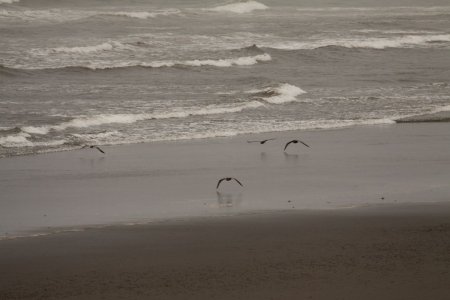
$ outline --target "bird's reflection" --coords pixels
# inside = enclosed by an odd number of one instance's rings
[[[261,152],[260,155],[260,159],[262,162],[266,162],[267,160],[267,156],[266,152]]]
[[[81,163],[85,165],[89,165],[92,169],[93,168],[103,165],[105,160],[105,157],[91,158],[87,158],[81,157],[83,158],[80,158]]]
[[[217,199],[219,207],[225,207],[229,208],[232,207],[236,207],[240,205],[242,201],[242,193],[236,193],[222,192],[216,191],[217,197]]]
[[[293,163],[297,163],[298,159],[299,159],[299,155],[297,154],[289,154],[285,152],[284,153],[284,157],[286,162]]]

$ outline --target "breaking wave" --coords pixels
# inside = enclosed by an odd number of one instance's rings
[[[256,1],[248,1],[246,2],[242,2],[236,3],[220,6],[214,8],[208,9],[206,9],[210,11],[223,12],[241,13],[249,13],[256,10],[264,10],[269,8],[265,5]]]
[[[17,20],[28,21],[61,22],[71,21],[89,17],[96,14],[93,12],[80,11],[70,10],[54,9],[46,10],[8,10],[4,9],[0,11],[0,17],[7,18],[17,21]]]
[[[159,16],[179,15],[181,13],[180,10],[176,9],[167,9],[169,10],[164,10],[152,12],[117,12],[105,13],[102,15],[112,16],[116,16],[141,19],[155,18]]]
[[[400,123],[410,123],[433,122],[450,122],[450,105],[439,107],[438,107],[431,111],[431,112],[424,114],[414,115],[401,118],[395,120],[395,122]]]
[[[256,64],[259,62],[266,62],[271,60],[271,56],[265,53],[260,55],[223,59],[190,60],[180,61],[175,60],[159,61],[146,62],[138,61],[131,61],[111,62],[110,60],[106,61],[87,62],[86,64],[74,65],[66,65],[51,67],[53,66],[46,67],[23,65],[15,65],[11,67],[3,67],[12,70],[51,70],[77,68],[83,68],[91,70],[107,70],[123,68],[140,67],[154,68],[173,67],[199,67],[206,66],[221,67],[244,66],[248,66]],[[85,53],[89,51],[93,52],[98,51],[104,51],[111,48],[107,45],[100,44],[102,45],[87,47],[61,48],[57,51],[69,51],[75,53],[76,51]],[[55,49],[50,49],[50,51],[55,51]]]
[[[397,48],[406,48],[416,46],[425,46],[431,43],[450,42],[450,34],[438,34],[436,35],[408,35],[393,37],[367,38],[355,38],[333,39],[329,39],[307,42],[296,42],[298,41],[285,42],[269,45],[263,45],[263,46],[276,49],[286,50],[314,49],[331,46],[336,46],[348,48],[367,48],[374,49]]]
[[[119,124],[129,124],[145,120],[176,118],[184,118],[194,116],[216,114],[235,113],[247,109],[262,107],[264,104],[257,101],[250,101],[252,102],[238,104],[226,105],[211,105],[201,108],[180,109],[169,112],[134,114],[104,114],[87,117],[76,118],[72,120],[55,125],[39,126],[40,127],[30,126],[26,126],[21,128],[25,138],[30,136],[25,136],[31,134],[45,135],[51,131],[63,131],[69,128],[84,128],[114,123]]]
[[[65,141],[67,140],[55,140],[51,141],[43,142],[30,141],[29,138],[32,136],[28,133],[24,132],[21,132],[16,134],[10,135],[4,137],[0,137],[0,146],[7,148],[20,147],[47,147],[58,146],[62,145],[67,142]]]
[[[277,87],[271,87],[260,90],[254,90],[247,92],[255,95],[262,98],[261,99],[267,102],[274,104],[279,104],[291,102],[296,101],[298,96],[307,92],[296,86],[285,83]]]
[[[106,42],[97,45],[89,46],[65,47],[60,47],[45,49],[33,49],[29,51],[36,55],[47,55],[53,53],[58,53],[79,54],[86,54],[99,52],[106,51],[110,51],[116,49],[127,49],[132,46],[127,46],[119,42]]]
[[[156,61],[148,63],[144,62],[124,62],[119,64],[113,65],[106,64],[100,63],[93,63],[85,67],[93,70],[98,69],[110,69],[114,68],[135,67],[144,67],[159,68],[163,67],[186,66],[196,67],[207,66],[221,67],[242,66],[246,66],[253,65],[259,62],[270,61],[272,57],[268,54],[261,54],[261,55],[242,57],[225,59],[221,59],[213,60],[215,59],[199,60],[173,61]]]

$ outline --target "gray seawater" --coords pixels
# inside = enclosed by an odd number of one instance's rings
[[[392,123],[396,118],[450,110],[450,0],[419,1],[415,0],[373,1],[324,0],[316,1],[268,0],[239,2],[186,0],[150,1],[137,0],[113,1],[0,0],[0,157],[79,148],[83,144],[99,145],[229,136],[245,133],[330,128],[348,126]]]

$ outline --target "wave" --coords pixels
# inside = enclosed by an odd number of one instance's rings
[[[259,96],[263,100],[270,103],[275,104],[279,104],[291,102],[296,101],[298,96],[307,92],[296,86],[285,83],[277,87],[271,87],[260,90],[256,90],[248,91],[247,93],[255,94],[253,96]]]
[[[104,13],[101,15],[112,16],[116,16],[141,19],[155,18],[159,16],[180,15],[181,11],[177,9],[167,9],[169,10],[164,10],[152,12],[118,12]]]
[[[385,12],[389,13],[394,12],[412,13],[417,12],[435,12],[448,11],[450,8],[450,6],[395,6],[391,7],[381,6],[379,7],[320,7],[322,8],[314,7],[308,7],[298,8],[295,10],[302,12]]]
[[[131,11],[133,12],[119,11],[118,12],[112,11],[94,11],[80,10],[60,9],[38,10],[30,10],[4,9],[0,10],[0,17],[9,18],[12,20],[33,21],[56,22],[63,22],[72,21],[95,17],[109,16],[116,17],[122,17],[142,19],[155,18],[162,16],[181,15],[181,11],[177,9],[158,10],[149,12],[139,12]],[[5,3],[13,3],[11,2],[0,2],[0,4]],[[1,1],[12,1],[10,0],[0,0]]]
[[[21,128],[22,132],[27,135],[33,134],[42,135],[48,134],[51,131],[63,131],[69,128],[84,128],[109,124],[129,124],[145,120],[176,118],[184,118],[192,116],[233,113],[248,109],[256,108],[264,106],[262,102],[255,101],[237,104],[223,105],[211,105],[201,108],[179,109],[168,112],[135,114],[105,114],[76,118],[72,120],[55,125],[37,126],[26,126]]]
[[[0,0],[0,4],[10,4],[19,2],[21,0]]]
[[[333,46],[348,48],[367,48],[374,49],[397,48],[404,48],[416,46],[423,46],[428,45],[431,43],[439,43],[450,42],[450,34],[438,34],[436,35],[407,35],[394,37],[366,38],[358,38],[330,39],[320,40],[309,42],[299,42],[295,41],[273,44],[261,45],[264,47],[282,50],[291,50],[314,49]]]
[[[259,62],[266,62],[271,60],[271,56],[266,53],[258,55],[223,59],[189,60],[181,61],[173,60],[148,62],[136,61],[127,61],[117,62],[105,61],[89,62],[85,64],[75,65],[66,65],[51,67],[42,67],[22,65],[15,65],[11,67],[3,67],[4,71],[9,70],[50,70],[73,69],[105,70],[138,67],[153,68],[176,67],[199,67],[206,66],[221,67],[244,66],[248,66],[256,64]],[[99,48],[85,47],[75,47],[73,48],[68,48],[65,50],[74,51],[93,51]]]
[[[216,59],[218,60],[211,59],[203,60],[169,61],[156,61],[147,63],[145,62],[124,62],[118,63],[114,65],[102,63],[92,63],[84,67],[92,70],[103,69],[125,68],[128,67],[144,67],[159,68],[166,67],[185,66],[196,67],[207,66],[222,67],[243,66],[247,66],[256,64],[259,62],[271,61],[271,56],[268,54],[261,54],[261,55],[241,57],[225,59]]]
[[[48,55],[54,53],[80,54],[86,54],[99,52],[106,51],[110,51],[116,49],[130,49],[131,47],[118,42],[112,41],[114,42],[107,42],[91,46],[87,46],[65,47],[60,47],[44,49],[30,49],[30,53],[37,55]]]
[[[401,118],[395,120],[395,122],[400,123],[411,123],[434,122],[450,122],[450,105],[446,105],[448,106],[439,107],[435,109],[428,113],[424,114],[414,115]]]
[[[59,146],[65,144],[67,140],[57,140],[41,142],[31,141],[28,139],[32,136],[24,131],[19,133],[10,135],[4,137],[0,137],[0,146],[7,148],[22,147],[50,147]]]
[[[0,17],[7,18],[16,21],[18,20],[27,21],[62,22],[70,21],[82,19],[96,14],[93,12],[80,11],[70,10],[55,9],[45,10],[8,10],[4,9],[0,11]]]
[[[248,13],[252,12],[256,10],[264,10],[269,8],[265,5],[256,1],[248,1],[246,2],[242,2],[230,4],[208,9],[206,9],[210,11],[221,12],[229,12],[242,14],[244,13]]]

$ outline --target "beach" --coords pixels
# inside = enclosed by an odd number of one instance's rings
[[[450,226],[449,222],[450,208],[448,204],[392,205],[377,208],[330,211],[295,211],[206,219],[183,220],[131,227],[113,227],[34,238],[0,241],[0,299],[437,299],[447,300],[450,264],[449,244]]]
[[[450,263],[449,152],[449,123],[418,123],[355,127],[333,130],[299,131],[199,140],[102,147],[107,154],[103,156],[94,149],[88,149],[0,159],[2,198],[1,220],[4,239],[0,241],[0,299],[338,299],[447,299]],[[242,181],[244,188],[229,183],[223,199],[215,190],[218,178],[232,175]],[[284,142],[298,137],[312,148],[292,144],[283,154]],[[278,138],[263,145],[246,143],[263,137]]]
[[[450,5],[448,0],[385,0],[375,1],[335,0],[210,0],[0,0],[0,300],[21,299],[246,299],[377,299],[449,299],[450,269]]]

